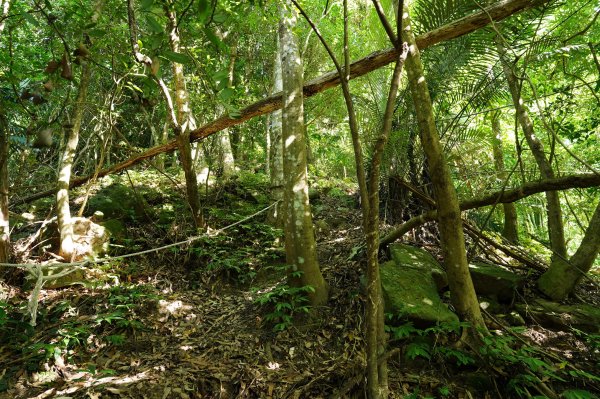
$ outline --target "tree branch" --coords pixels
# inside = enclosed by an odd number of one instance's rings
[[[511,203],[540,192],[555,191],[577,188],[587,188],[596,186],[600,186],[600,176],[593,173],[588,174],[580,174],[533,182],[526,183],[520,187],[514,189],[492,193],[483,197],[462,201],[459,204],[461,211],[469,210],[499,203]],[[411,218],[380,240],[380,246],[386,246],[395,241],[411,230],[429,221],[435,220],[437,215],[437,210],[432,210],[418,216]]]

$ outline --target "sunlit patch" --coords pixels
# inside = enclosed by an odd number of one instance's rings
[[[288,137],[285,142],[285,146],[286,148],[293,144],[296,138],[295,135],[292,135]]]
[[[433,305],[433,301],[430,301],[432,300],[428,298],[424,298],[422,302],[426,304],[431,306]]]
[[[159,313],[163,316],[160,320],[166,320],[169,316],[173,317],[178,318],[185,316],[192,310],[192,306],[184,304],[181,300],[170,301],[164,300],[159,300],[158,305],[158,309]]]

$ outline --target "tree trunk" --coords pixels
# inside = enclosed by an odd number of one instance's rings
[[[517,115],[517,118],[522,129],[528,145],[531,150],[540,171],[541,176],[545,179],[553,179],[555,175],[551,165],[545,153],[543,144],[535,134],[533,124],[528,113],[527,108],[522,100],[520,93],[520,86],[514,71],[514,65],[511,65],[506,58],[506,53],[499,37],[496,38],[497,45],[504,71]],[[552,254],[552,262],[563,260],[568,258],[566,246],[560,201],[559,196],[557,192],[546,192],[548,230]]]
[[[492,114],[492,131],[493,135],[492,140],[493,155],[497,178],[504,185],[506,185],[508,177],[507,171],[506,173],[503,155],[499,117],[499,112]],[[518,222],[516,208],[514,203],[503,203],[504,222],[502,236],[509,242],[513,244],[518,244]]]
[[[285,185],[284,195],[286,260],[290,268],[289,276],[290,284],[296,286],[311,286],[314,291],[308,294],[311,306],[321,306],[327,303],[328,295],[328,288],[319,268],[316,252],[316,246],[308,194],[306,147],[302,90],[303,84],[303,70],[296,38],[292,32],[296,24],[296,13],[284,4],[281,8],[281,20],[279,28],[279,36],[281,44],[281,54],[283,93],[283,110],[282,114],[284,171]]]
[[[407,42],[410,50],[406,63],[408,78],[419,126],[421,141],[427,160],[437,206],[437,217],[445,263],[451,294],[452,302],[461,319],[472,324],[471,334],[476,334],[476,330],[487,331],[486,327],[482,317],[476,295],[470,275],[466,254],[460,209],[455,189],[451,180],[449,169],[444,156],[434,118],[431,100],[424,74],[419,52],[410,22],[407,5],[404,9],[403,40]]]
[[[81,60],[82,69],[77,98],[73,110],[71,121],[67,121],[64,125],[65,141],[64,148],[59,162],[59,173],[56,196],[57,202],[57,216],[58,228],[60,235],[60,242],[59,255],[69,262],[74,255],[73,228],[69,203],[69,187],[73,163],[79,139],[79,135],[88,88],[91,75],[91,70],[87,61]]]
[[[4,263],[8,262],[10,253],[10,235],[9,212],[9,191],[8,170],[9,148],[9,139],[8,122],[4,115],[0,113],[0,263]]]
[[[281,110],[277,110],[270,114],[268,127],[268,131],[270,146],[268,150],[269,154],[270,187],[272,200],[281,202],[274,206],[270,212],[268,218],[271,224],[278,227],[283,227],[283,199],[284,195],[283,156],[282,131],[282,117]],[[277,40],[278,46],[274,63],[273,82],[273,92],[277,93],[283,90],[281,63],[281,47],[279,39]]]
[[[195,227],[200,228],[204,228],[204,220],[201,208],[198,188],[197,177],[194,165],[190,141],[190,132],[195,128],[193,119],[191,112],[188,93],[185,86],[185,81],[183,69],[183,65],[173,61],[172,66],[175,89],[176,122],[174,129],[176,137],[176,141],[181,163],[185,176],[187,197]],[[167,17],[167,25],[170,48],[172,52],[180,53],[180,41],[176,16],[172,2],[167,0],[164,0],[164,10]]]
[[[538,288],[545,294],[554,300],[563,300],[566,296],[572,292],[577,284],[585,274],[591,269],[600,249],[600,204],[599,202],[589,224],[583,239],[574,255],[568,261],[564,260],[558,260],[553,262],[548,270],[542,275],[538,281]]]

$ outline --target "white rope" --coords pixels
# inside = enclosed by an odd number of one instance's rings
[[[36,326],[36,319],[39,296],[43,285],[45,281],[52,280],[65,276],[79,269],[92,265],[105,263],[113,261],[142,255],[156,252],[170,248],[191,243],[207,236],[216,236],[227,230],[252,218],[268,210],[282,200],[278,200],[267,207],[252,214],[240,220],[222,228],[195,236],[189,238],[185,240],[155,248],[128,254],[94,260],[87,260],[78,262],[64,263],[50,263],[46,264],[34,263],[24,263],[20,264],[6,263],[0,263],[0,267],[8,267],[25,268],[35,277],[36,283],[31,293],[28,305],[28,312],[31,318],[30,323],[32,326]],[[43,269],[51,269],[68,269],[58,273],[44,276]]]

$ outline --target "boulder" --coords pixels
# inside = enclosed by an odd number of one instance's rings
[[[439,263],[430,253],[425,250],[405,244],[393,243],[389,247],[390,256],[394,262],[403,267],[418,269],[430,274],[434,280],[438,291],[441,291],[448,286],[447,276],[444,270]]]
[[[74,252],[75,254],[74,261],[78,261],[89,257],[96,258],[106,253],[109,247],[110,233],[105,227],[95,223],[88,218],[76,217],[72,217],[73,229]],[[59,246],[59,238],[58,225],[55,221],[47,225],[41,236],[41,243],[45,244],[44,248],[54,253],[58,252]]]
[[[471,277],[477,294],[492,298],[496,298],[499,302],[512,302],[516,291],[522,289],[524,282],[524,278],[501,266],[478,262],[469,265]]]
[[[541,299],[537,299],[530,304],[517,304],[516,307],[519,313],[525,318],[529,318],[545,327],[556,328],[563,330],[569,331],[573,328],[595,334],[600,333],[600,308],[587,304],[562,304]]]
[[[440,322],[458,322],[458,318],[441,300],[437,291],[437,286],[431,275],[421,269],[405,268],[398,265],[393,261],[382,264],[380,269],[385,305],[385,312],[403,316],[415,322],[416,325],[430,325]]]
[[[458,317],[441,301],[438,291],[443,282],[441,278],[445,274],[435,259],[426,251],[406,245],[395,244],[390,247],[393,260],[380,265],[380,270],[385,306],[385,312],[403,316],[413,321],[417,326],[426,326],[441,322],[458,322]]]

